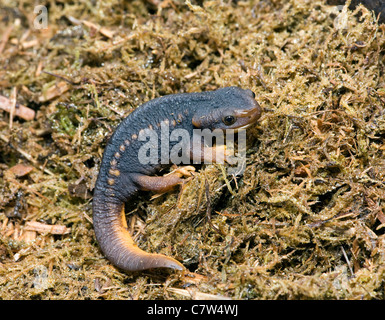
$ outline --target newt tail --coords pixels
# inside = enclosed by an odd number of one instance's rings
[[[126,118],[122,122],[116,129],[105,149],[93,197],[93,221],[96,238],[104,255],[117,267],[126,271],[137,271],[158,268],[167,268],[183,271],[184,267],[181,263],[170,257],[160,254],[148,253],[142,250],[136,245],[128,231],[123,205],[140,191],[152,191],[158,193],[162,193],[170,190],[184,182],[183,177],[190,175],[194,168],[190,166],[182,167],[170,174],[163,176],[154,176],[159,170],[168,167],[174,163],[172,155],[173,148],[181,141],[167,141],[168,163],[163,162],[164,148],[160,145],[165,142],[161,137],[165,127],[169,134],[176,129],[183,129],[191,139],[182,149],[185,160],[198,159],[206,162],[218,162],[218,158],[212,155],[216,147],[205,147],[195,148],[197,142],[193,138],[195,129],[225,130],[246,128],[257,121],[261,114],[261,108],[255,100],[253,92],[235,87],[229,87],[208,92],[180,94],[170,95],[152,100],[139,107]],[[156,156],[148,161],[146,157],[147,153],[140,153],[150,142],[149,152]],[[146,132],[150,132],[145,139],[141,139]]]
[[[148,253],[140,249],[135,243],[127,230],[126,221],[124,214],[124,204],[119,201],[112,201],[99,203],[98,199],[102,197],[96,197],[96,202],[94,199],[94,206],[93,217],[95,233],[99,244],[106,257],[118,268],[128,271],[137,271],[162,267],[174,269],[182,271],[184,269],[183,265],[173,258],[160,254],[154,254]]]

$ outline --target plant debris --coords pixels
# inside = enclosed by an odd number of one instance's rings
[[[47,27],[40,29],[35,27],[34,1],[4,0],[0,6],[0,65],[0,115],[0,299],[7,299],[318,299],[385,299],[385,141],[385,85],[384,68],[385,26],[377,23],[373,14],[360,4],[353,10],[327,5],[325,1],[292,0],[250,1],[147,1],[143,0],[125,1],[49,1]],[[124,273],[112,266],[99,250],[92,226],[92,194],[106,141],[123,118],[144,102],[167,94],[210,90],[231,85],[252,89],[264,111],[263,117],[248,133],[247,164],[242,176],[230,177],[221,165],[205,165],[177,191],[153,197],[144,193],[126,207],[128,227],[138,245],[145,250],[173,256],[187,267],[188,273],[152,272]],[[34,112],[34,117],[18,117],[22,105]]]

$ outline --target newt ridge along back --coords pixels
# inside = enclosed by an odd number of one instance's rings
[[[208,146],[200,144],[201,139],[196,139],[195,130],[199,129],[220,132],[231,130],[236,131],[245,129],[256,122],[260,117],[262,112],[253,92],[236,87],[226,87],[214,91],[195,93],[174,94],[154,99],[140,106],[124,119],[116,129],[106,146],[94,192],[93,203],[93,221],[96,238],[104,255],[117,267],[126,271],[136,271],[157,268],[168,268],[183,271],[184,267],[179,261],[165,255],[145,252],[138,247],[129,234],[124,213],[124,204],[136,195],[137,191],[152,191],[156,193],[163,193],[182,183],[195,169],[192,165],[180,167],[166,176],[154,176],[158,171],[173,164],[180,164],[180,159],[185,165],[188,159],[190,164],[221,162],[228,156],[225,146]],[[144,146],[150,142],[143,138],[146,132],[155,137],[149,149],[156,152],[157,161],[144,161],[141,156]],[[174,132],[184,133],[182,138],[188,136],[188,140],[170,139],[166,141],[160,137],[165,129],[171,138]],[[166,152],[168,162],[161,161]]]

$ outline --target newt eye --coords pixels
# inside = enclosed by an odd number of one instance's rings
[[[232,115],[226,115],[228,116],[224,116],[223,119],[223,123],[228,126],[229,126],[235,123],[236,119],[236,117]]]

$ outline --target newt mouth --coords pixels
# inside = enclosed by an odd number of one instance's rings
[[[238,130],[247,128],[256,122],[261,116],[262,110],[260,106],[257,101],[254,100],[254,108],[245,110],[236,110],[235,113],[236,117],[240,120],[241,120],[240,126],[237,127]]]

